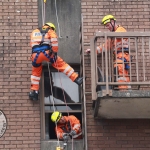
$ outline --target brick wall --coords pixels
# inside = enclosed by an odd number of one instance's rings
[[[38,23],[38,19],[37,12],[38,14],[37,4],[37,0],[1,0],[0,3],[0,110],[2,110],[6,116],[8,124],[6,132],[3,137],[0,138],[0,149],[3,150],[38,150],[40,149],[40,117],[39,103],[33,104],[28,98],[28,93],[30,89],[30,85],[31,63],[30,58],[31,50],[29,44],[29,38],[32,29],[37,27]]]
[[[86,95],[87,105],[87,120],[88,142],[88,150],[150,150],[150,120],[137,120],[139,119],[133,120],[94,120],[92,114],[93,110],[92,109],[91,94]],[[90,39],[94,34],[94,32],[99,30],[102,31],[106,31],[103,26],[99,25],[104,15],[111,14],[115,16],[117,20],[117,23],[125,27],[129,31],[150,31],[150,1],[148,0],[110,0],[82,0],[82,11],[84,27],[84,43],[89,44]],[[86,91],[89,92],[92,90],[90,85],[91,81],[90,68],[90,56],[85,55],[85,72],[87,77],[86,84]],[[89,47],[85,46],[85,49]]]
[[[30,87],[30,81],[31,67],[30,56],[31,50],[29,46],[29,36],[31,31],[38,26],[38,13],[37,0],[1,0],[0,3],[0,76],[0,108],[6,115],[8,124],[6,132],[3,137],[0,138],[0,150],[40,150],[40,112],[39,103],[34,103],[28,100],[28,94]],[[88,139],[88,149],[91,150],[150,150],[150,120],[94,120],[92,114],[92,110],[91,95],[87,95],[87,117]],[[109,13],[116,16],[118,23],[126,27],[128,31],[149,31],[150,0],[111,0],[92,0],[82,0],[82,12],[84,19],[84,35],[85,43],[89,43],[90,36],[93,36],[95,31],[100,30],[105,30],[104,27],[99,25],[99,23],[104,15]],[[86,82],[86,91],[90,91],[90,57],[86,55],[85,62],[87,79]]]

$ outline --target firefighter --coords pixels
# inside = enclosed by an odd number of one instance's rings
[[[124,63],[123,65],[123,61],[126,62],[132,61],[130,59],[128,40],[127,38],[120,39],[122,38],[116,38],[115,40],[113,39],[108,39],[106,45],[107,43],[107,49],[113,50],[114,52],[114,58],[115,58],[114,62],[117,62],[114,65],[114,73],[116,76],[115,81],[118,82],[130,82],[129,75],[128,76],[128,71],[130,67],[128,63]],[[111,32],[127,32],[125,28],[120,25],[117,25],[116,20],[116,18],[112,15],[107,15],[105,16],[104,16],[101,23]],[[98,54],[103,52],[104,50],[105,45],[104,44],[97,47],[97,52]],[[118,88],[121,89],[127,89],[131,88],[131,86],[125,85],[119,85]],[[86,53],[90,53],[90,49],[88,49],[87,48]],[[123,52],[122,54],[122,50],[123,48]],[[118,78],[117,76],[118,74]]]
[[[82,133],[80,121],[74,116],[73,115],[67,116],[62,116],[62,113],[58,111],[56,111],[51,115],[51,119],[53,123],[54,122],[58,124],[57,125],[55,128],[56,134],[58,139],[66,141],[71,138],[76,139],[81,139],[82,137]]]
[[[31,39],[30,43],[32,50],[31,61],[32,59],[32,66],[31,85],[31,90],[32,90],[29,94],[29,98],[34,101],[38,100],[38,97],[39,83],[42,71],[42,62],[44,61],[51,62],[52,66],[62,72],[68,76],[71,80],[79,85],[81,85],[83,81],[83,79],[82,77],[78,77],[78,74],[74,72],[74,69],[67,64],[62,58],[57,55],[58,49],[58,38],[57,38],[55,25],[49,22],[43,26],[43,27],[35,29],[31,34]]]

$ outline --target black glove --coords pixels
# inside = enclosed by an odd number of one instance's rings
[[[57,58],[57,53],[55,53],[53,52],[50,56],[50,62],[52,63],[56,62]]]
[[[69,135],[66,133],[64,133],[63,136],[63,140],[67,141],[69,139]]]
[[[77,134],[75,130],[72,130],[70,133],[71,136],[73,136]]]

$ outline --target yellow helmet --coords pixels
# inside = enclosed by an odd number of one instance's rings
[[[51,116],[51,118],[52,122],[56,122],[57,123],[60,119],[62,117],[62,113],[57,111],[53,112],[53,114]]]
[[[116,20],[114,16],[112,15],[107,15],[105,16],[104,16],[102,20],[102,24],[104,25],[112,20]]]
[[[56,28],[54,24],[49,22],[45,23],[45,25],[47,25],[55,30],[53,31],[56,31]]]

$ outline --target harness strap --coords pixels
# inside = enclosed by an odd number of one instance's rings
[[[130,68],[129,64],[125,64],[125,69],[127,70],[131,69]],[[122,60],[125,62],[127,62],[126,58],[116,58]]]
[[[36,62],[40,53],[37,53],[32,63],[32,64],[34,67],[38,67],[41,66],[41,63],[37,64]]]
[[[49,31],[50,27],[46,28],[38,27],[40,28],[38,28],[42,35],[42,38],[40,44],[41,46],[44,41],[45,34]]]
[[[66,133],[70,133],[71,132],[71,128],[70,121],[68,121],[67,124],[68,131],[65,126],[62,126],[61,129]]]
[[[48,45],[44,44],[42,45],[37,45],[33,47],[32,48],[32,53],[36,53],[41,52],[48,50],[51,50],[52,46],[51,46],[47,44]]]

